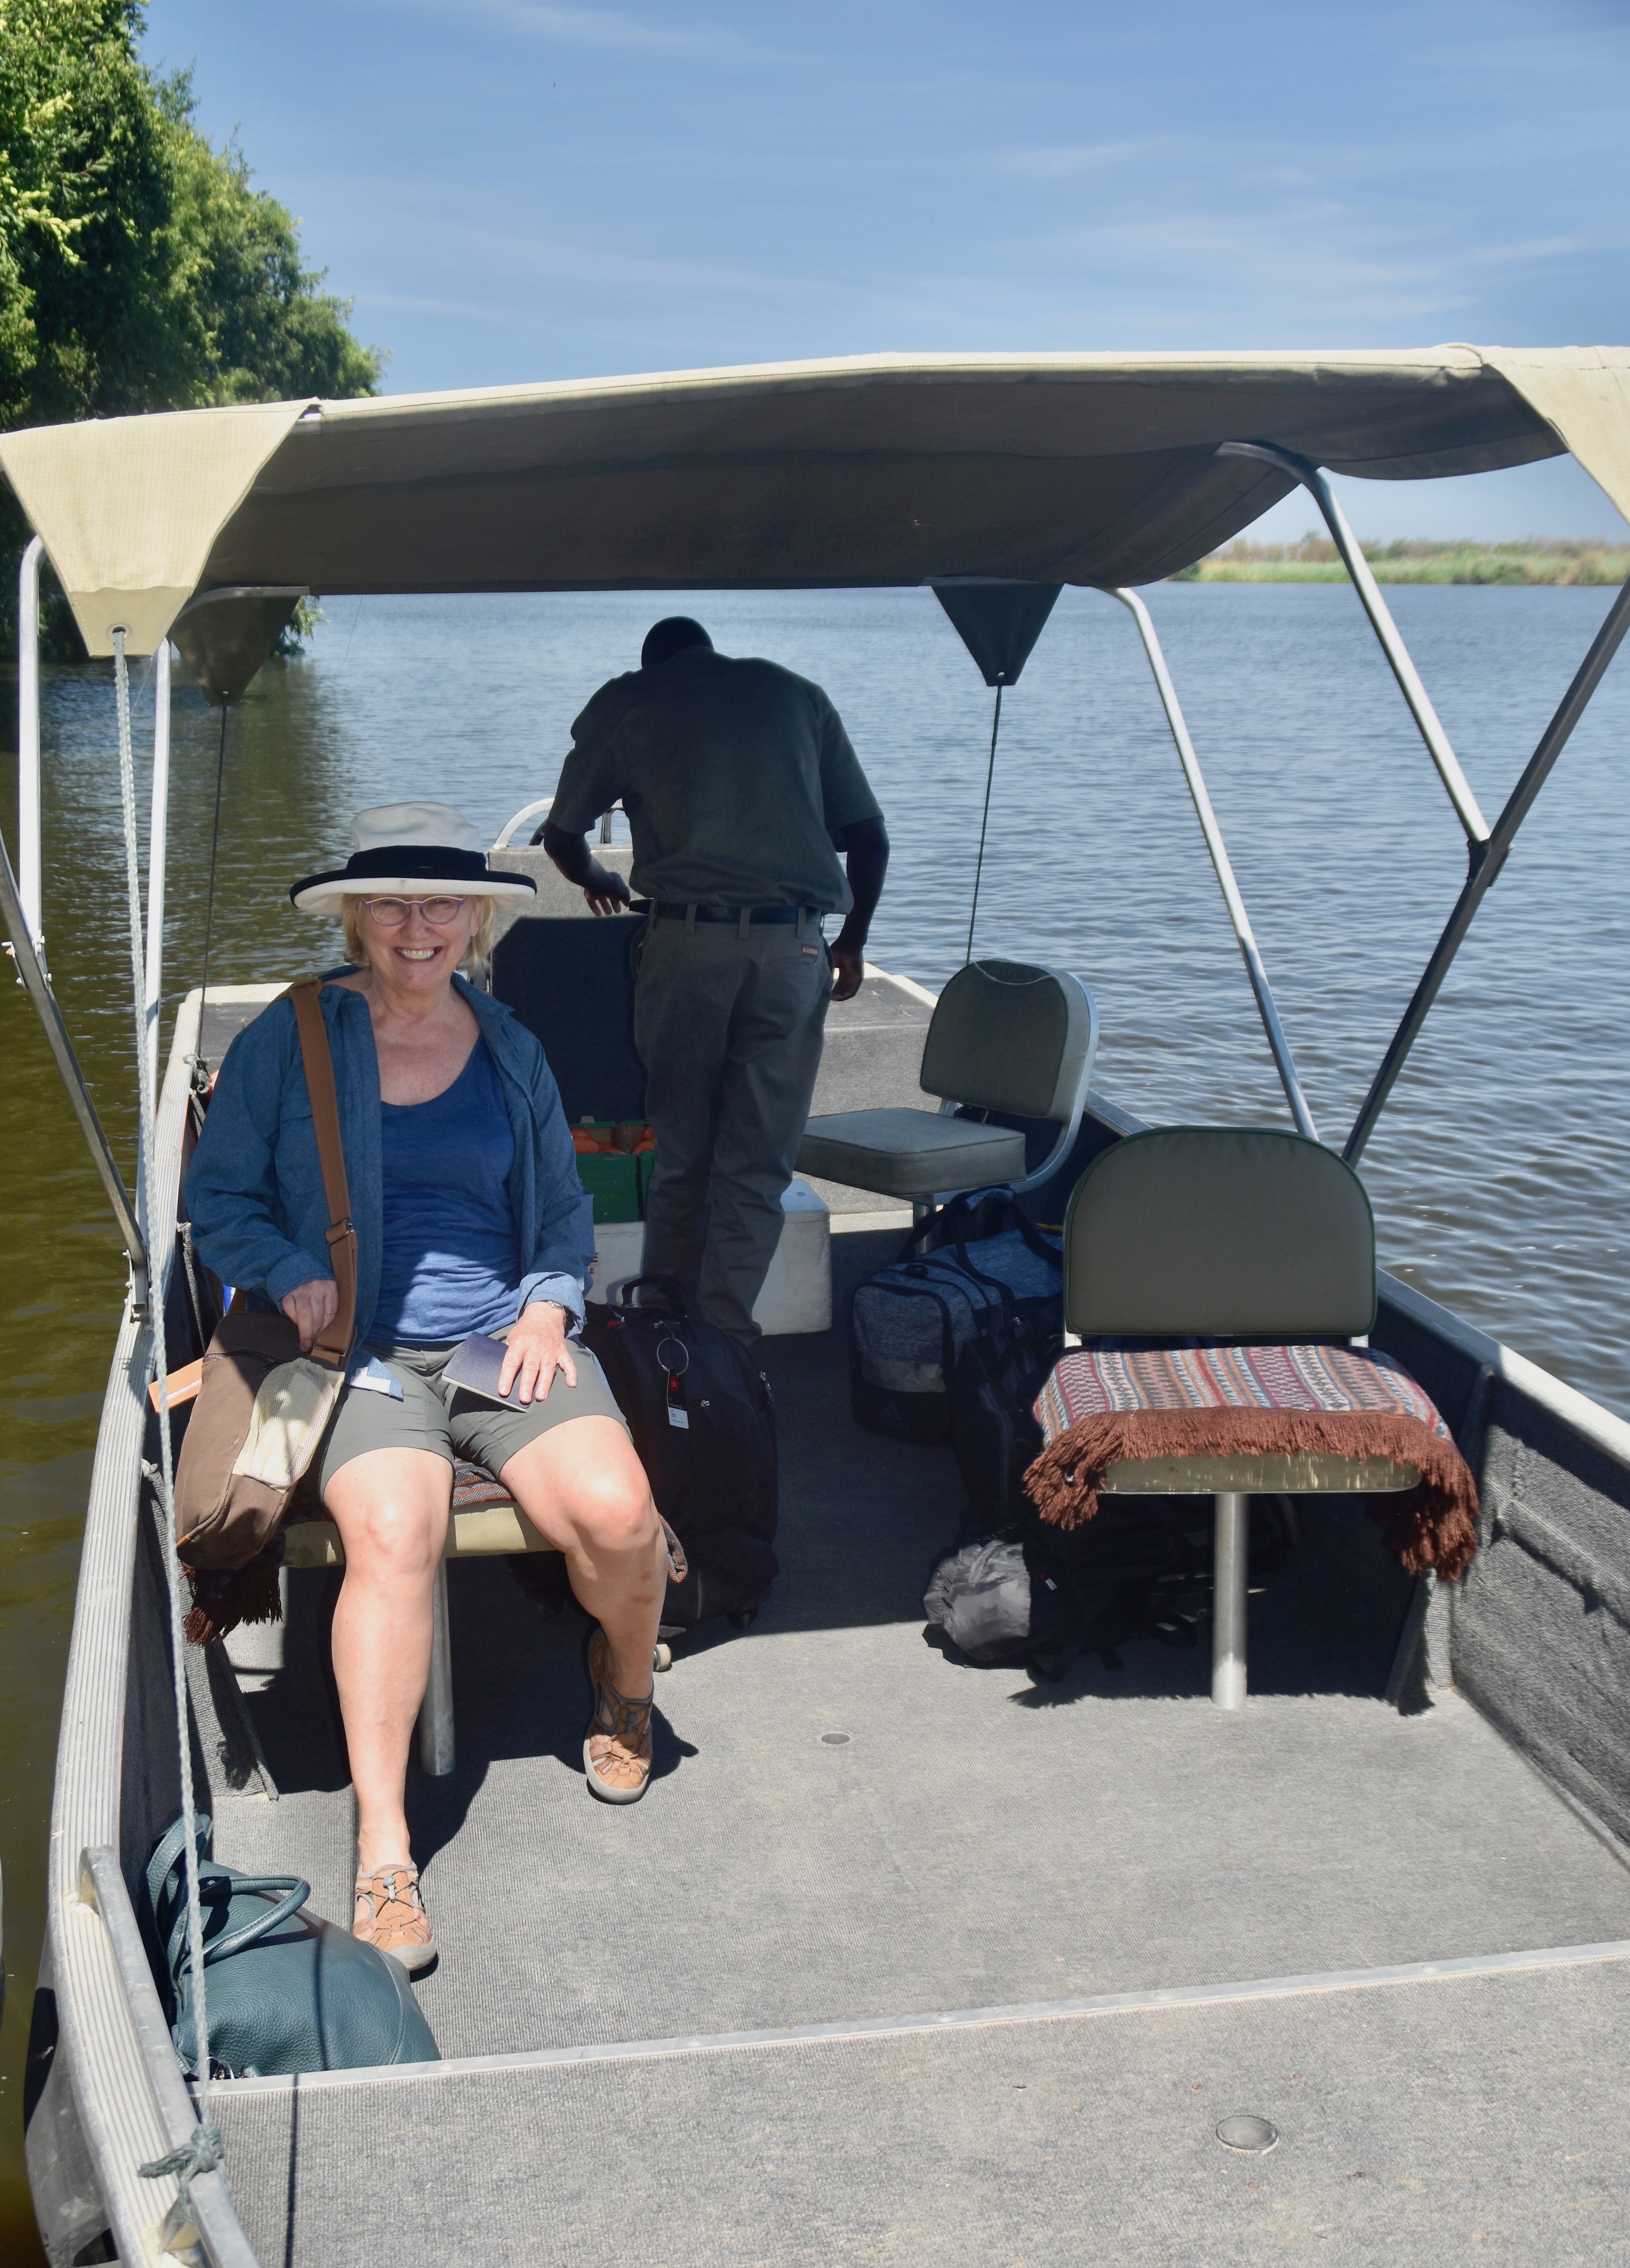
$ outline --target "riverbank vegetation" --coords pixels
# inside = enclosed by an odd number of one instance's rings
[[[1408,541],[1360,545],[1378,582],[1425,584],[1619,585],[1630,576],[1630,546],[1614,546],[1604,541],[1528,541],[1499,544]],[[1347,577],[1332,541],[1311,533],[1293,544],[1253,543],[1241,538],[1172,577],[1173,580],[1218,582],[1341,582]]]
[[[385,356],[352,336],[349,304],[324,291],[324,276],[304,266],[295,217],[268,193],[255,188],[246,159],[234,143],[217,149],[197,129],[188,76],[153,74],[137,52],[145,15],[140,0],[0,0],[0,427],[315,395],[334,398],[377,392]],[[16,562],[28,531],[0,483],[0,651],[15,653]],[[64,602],[54,593],[44,608],[46,649],[57,659],[84,658]]]

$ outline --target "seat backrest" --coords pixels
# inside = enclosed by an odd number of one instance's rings
[[[1178,1127],[1144,1131],[1115,1143],[1091,1163],[1073,1195],[1065,1219],[1065,1325],[1081,1336],[1193,1337],[1277,1342],[1361,1336],[1373,1324],[1376,1306],[1375,1227],[1369,1201],[1357,1174],[1334,1152],[1301,1134],[1251,1128]]]
[[[494,949],[490,990],[540,1042],[558,1086],[568,1122],[644,1119],[647,1076],[635,1044],[633,946],[644,930],[643,916],[614,916],[594,920],[530,917],[516,922]]]
[[[929,1025],[919,1076],[922,1091],[970,1107],[995,1109],[1017,1117],[1067,1123],[1072,1116],[1090,1046],[1091,1015],[1084,988],[1068,974],[1043,967],[993,960],[970,963],[951,978],[941,993]]]

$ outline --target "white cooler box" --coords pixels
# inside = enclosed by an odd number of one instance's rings
[[[753,1314],[765,1336],[825,1332],[832,1322],[830,1218],[827,1206],[808,1184],[795,1178],[782,1197],[783,1227],[777,1248]],[[642,1272],[644,1223],[635,1221],[596,1226],[597,1253],[589,1298],[603,1303],[607,1287]]]

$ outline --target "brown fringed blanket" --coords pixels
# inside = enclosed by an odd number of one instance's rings
[[[1377,1351],[1339,1345],[1192,1347],[1142,1351],[1105,1348],[1073,1350],[1060,1359],[1034,1407],[1045,1447],[1026,1474],[1027,1490],[1043,1518],[1068,1529],[1095,1515],[1103,1475],[1115,1462],[1173,1456],[1267,1456],[1306,1454],[1387,1459],[1421,1472],[1419,1489],[1373,1498],[1372,1513],[1405,1568],[1457,1580],[1475,1553],[1478,1499],[1473,1478],[1434,1403],[1399,1365]]]

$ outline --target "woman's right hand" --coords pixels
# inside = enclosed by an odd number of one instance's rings
[[[334,1278],[317,1278],[296,1287],[281,1300],[282,1312],[297,1327],[301,1352],[309,1352],[319,1336],[337,1315],[339,1299],[338,1285]]]

